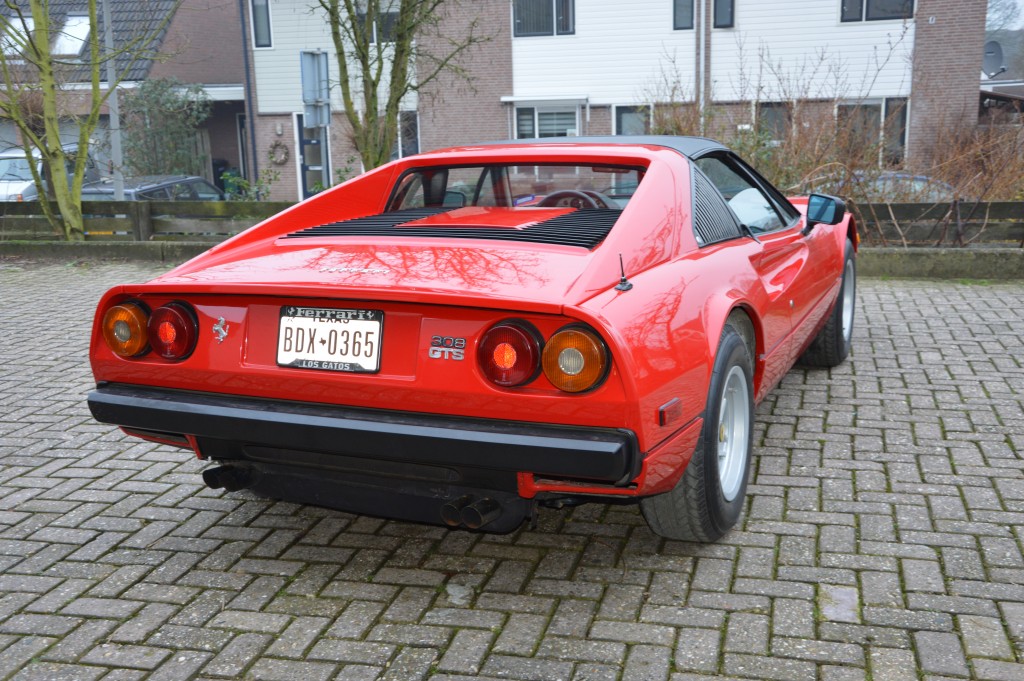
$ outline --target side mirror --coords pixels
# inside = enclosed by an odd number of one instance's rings
[[[806,236],[816,224],[825,224],[834,225],[841,222],[846,212],[846,206],[842,199],[833,196],[821,194],[811,194],[808,199],[808,205],[806,217],[806,225],[803,232]]]

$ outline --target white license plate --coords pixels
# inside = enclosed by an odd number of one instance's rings
[[[277,350],[277,363],[282,366],[348,372],[372,373],[379,371],[380,364],[382,328],[384,313],[379,310],[323,308],[285,306],[281,308]]]

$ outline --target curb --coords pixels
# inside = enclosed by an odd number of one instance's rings
[[[87,260],[139,261],[162,262],[172,265],[180,264],[213,247],[217,243],[205,242],[151,241],[147,242],[123,241],[91,242],[15,241],[0,241],[0,257],[14,257],[44,260],[57,260],[64,261]]]
[[[1008,280],[1024,279],[1024,248],[901,248],[865,247],[858,254],[858,272],[859,276],[913,279],[953,279]]]
[[[918,279],[964,279],[1005,280],[1024,279],[1024,248],[905,248],[863,247],[858,254],[858,272],[860,276],[871,277]],[[79,260],[149,261],[177,265],[211,248],[216,243],[163,241],[140,242],[128,241],[94,242],[0,241],[0,257],[13,257],[46,260],[72,261]]]

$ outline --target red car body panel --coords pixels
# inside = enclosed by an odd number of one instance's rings
[[[755,400],[760,401],[782,378],[821,327],[838,294],[845,241],[857,235],[849,216],[836,226],[818,225],[804,236],[804,218],[781,231],[699,247],[691,225],[690,160],[675,150],[655,145],[558,144],[525,146],[517,144],[457,148],[398,160],[290,208],[150,282],[113,288],[101,300],[93,329],[90,356],[97,383],[320,405],[630,432],[635,439],[640,461],[630,480],[610,482],[545,478],[531,470],[517,471],[518,494],[527,500],[543,493],[624,496],[652,495],[672,489],[685,469],[699,436],[716,348],[727,317],[738,308],[748,313],[756,333]],[[468,165],[582,163],[593,166],[641,167],[645,175],[603,242],[593,249],[554,244],[401,235],[408,227],[446,228],[469,221],[480,228],[512,232],[575,211],[564,207],[464,207],[397,225],[398,236],[285,237],[304,228],[383,213],[398,179],[409,169],[458,163]],[[596,388],[576,395],[560,391],[542,374],[521,388],[502,388],[486,380],[471,353],[489,327],[510,317],[527,321],[546,339],[567,324],[583,323],[598,332],[611,356],[607,378]],[[307,370],[277,366],[277,324],[283,306],[370,308],[384,312],[381,364],[376,374]],[[194,307],[201,337],[193,353],[181,362],[150,355],[122,358],[104,344],[102,322],[105,310],[125,300],[139,300],[152,309],[179,299]],[[432,337],[465,338],[468,361],[444,361],[430,355]],[[201,439],[186,431],[182,435],[205,457]],[[210,331],[218,323],[227,333],[218,341]],[[616,290],[623,274],[633,288]],[[803,213],[807,202],[792,201]]]

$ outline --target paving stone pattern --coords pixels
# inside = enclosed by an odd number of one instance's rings
[[[834,371],[794,369],[759,409],[754,481],[741,526],[716,545],[700,546],[661,540],[648,531],[635,507],[597,504],[541,512],[539,526],[502,536],[456,532],[211,491],[200,485],[200,464],[183,451],[136,441],[91,420],[83,400],[91,379],[85,351],[94,304],[105,287],[156,275],[154,265],[46,265],[5,261],[0,270],[0,678],[93,680],[256,679],[318,680],[496,679],[685,681],[702,678],[810,680],[1024,679],[1024,481],[1020,452],[1024,447],[1024,286],[862,280],[853,360]]]

